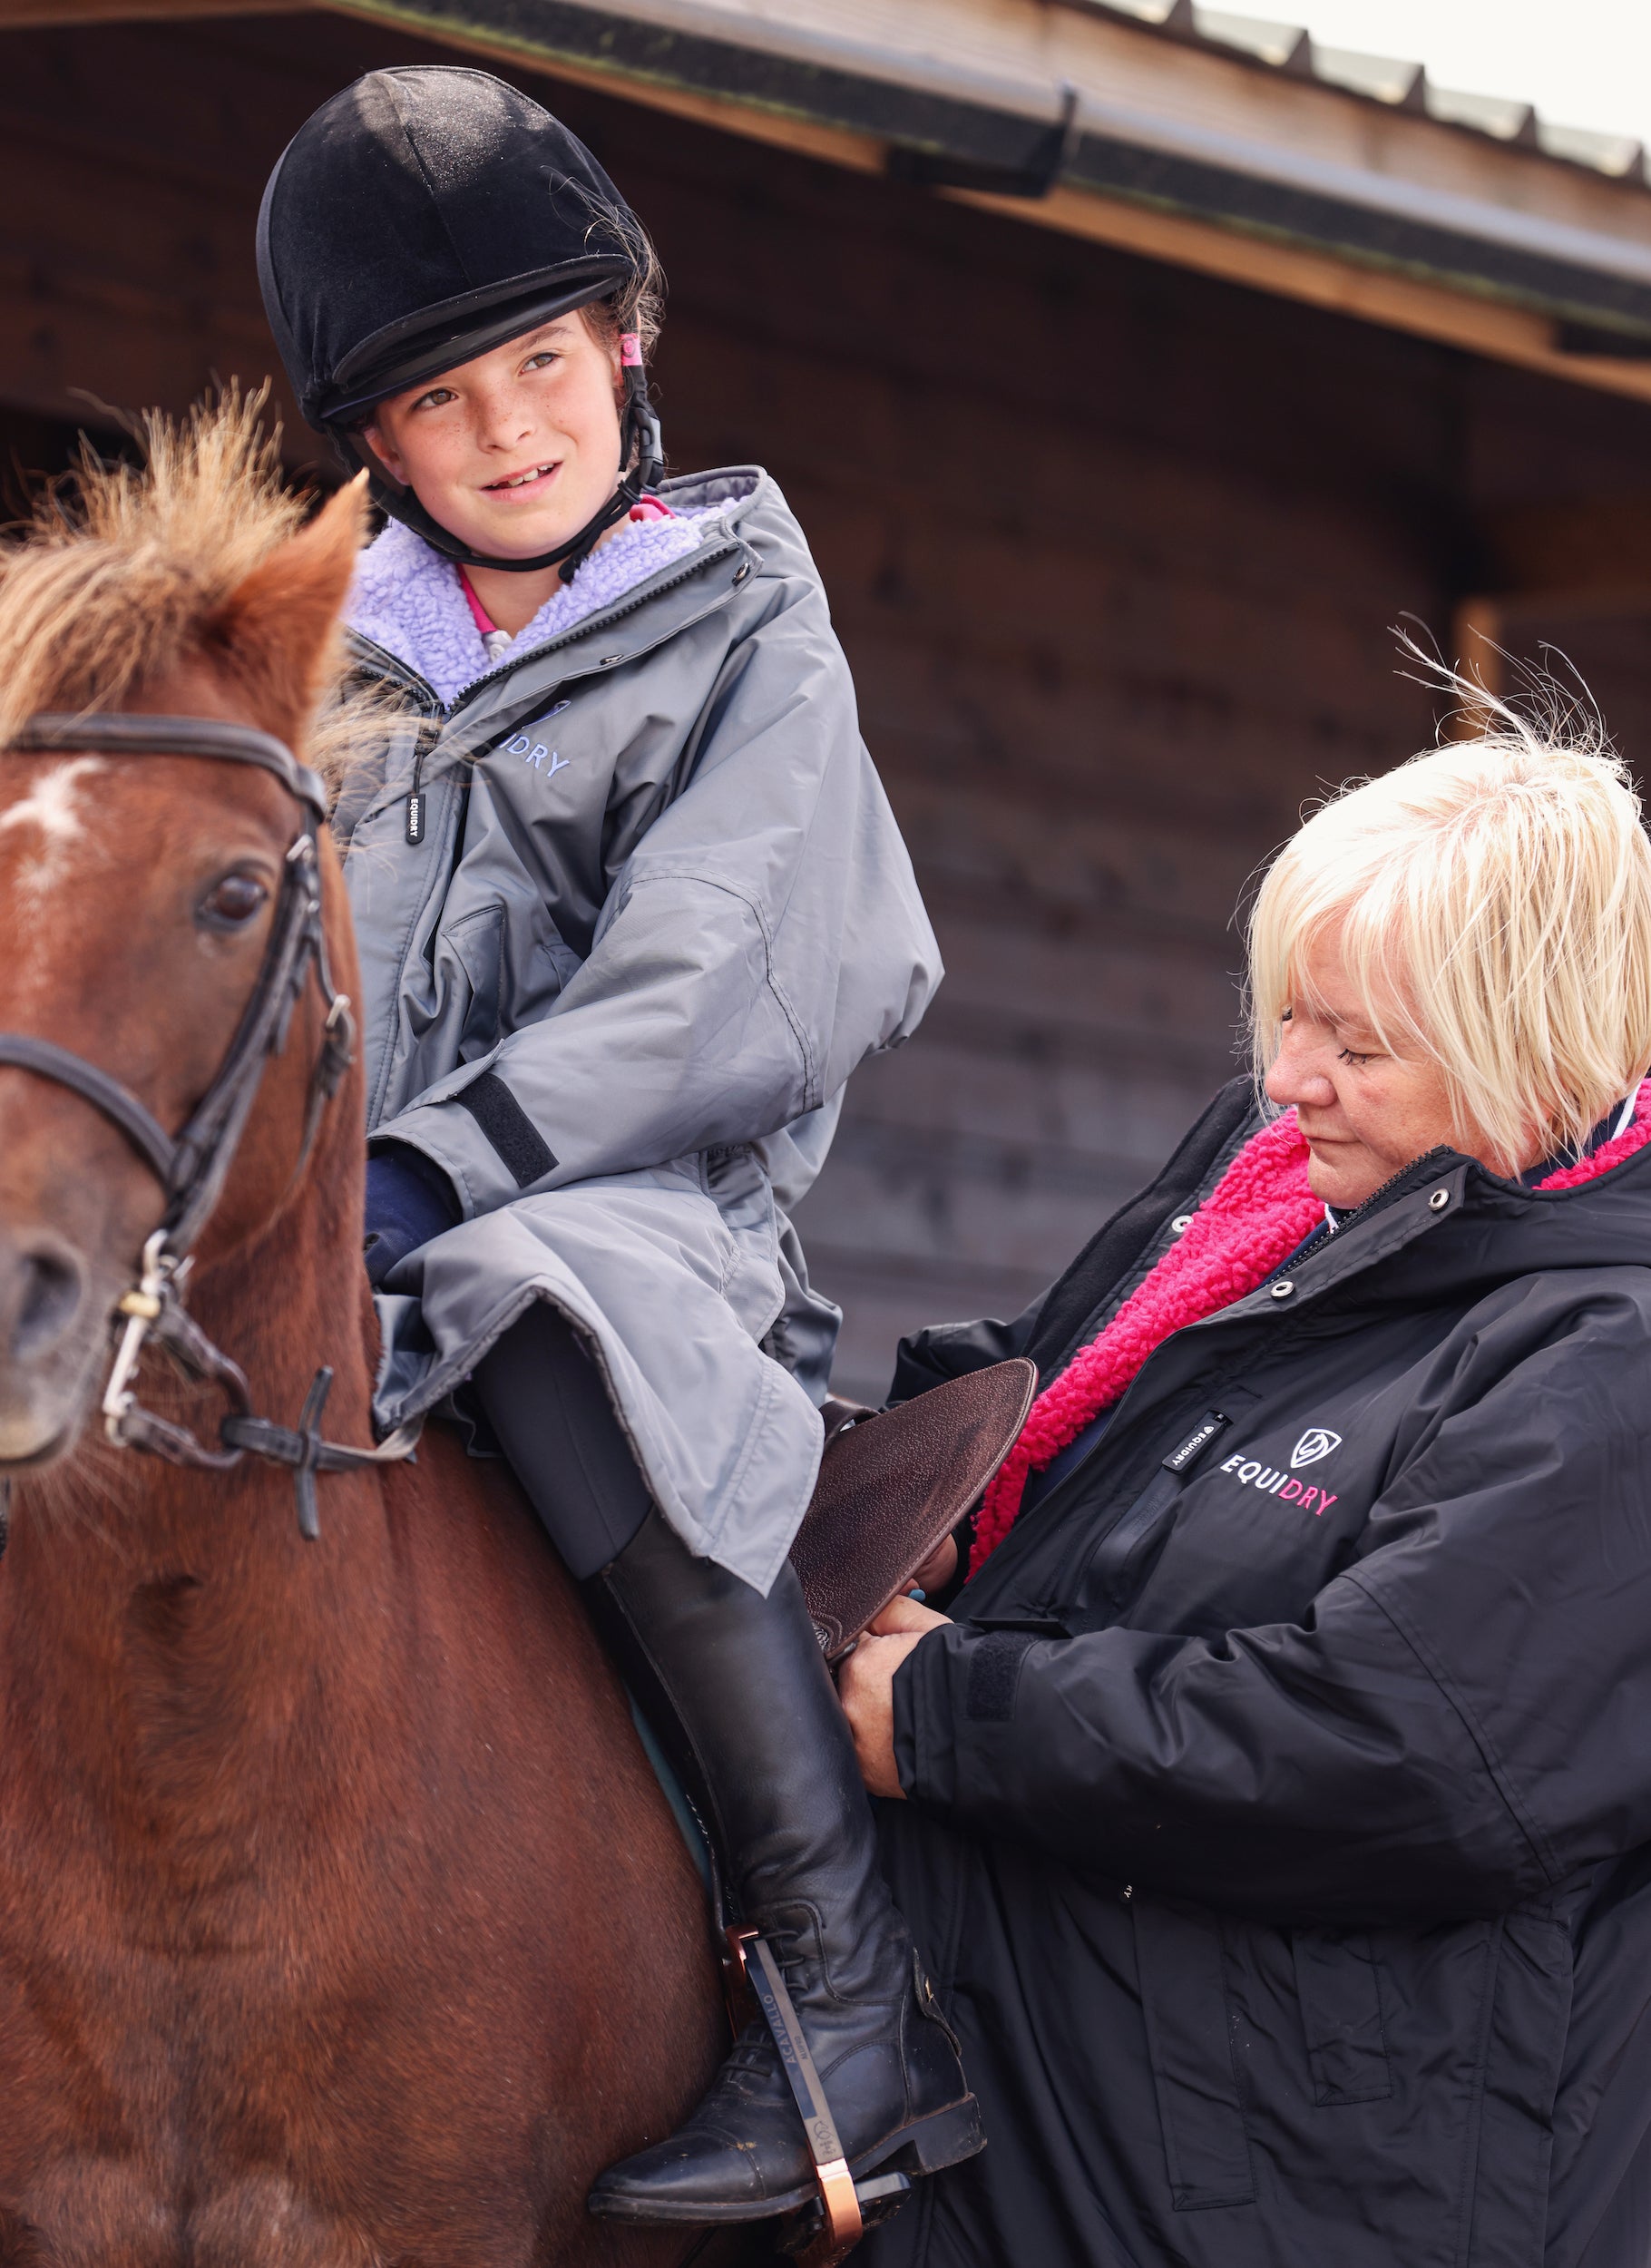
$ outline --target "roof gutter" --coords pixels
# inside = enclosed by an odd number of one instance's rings
[[[1651,247],[1394,177],[1355,170],[1285,148],[1247,142],[1230,134],[1142,116],[1091,100],[1080,112],[1085,124],[1066,170],[1071,184],[1285,238],[1293,242],[1511,300],[1561,319],[1596,323],[1651,345]]]
[[[630,0],[627,5],[588,6],[581,0],[331,0],[346,13],[394,22],[424,35],[611,83],[615,93],[701,96],[809,129],[833,129],[882,145],[889,171],[983,196],[1034,199],[1059,188],[1529,311],[1556,327],[1548,348],[1651,362],[1651,236],[1641,187],[1612,184],[1607,194],[1634,201],[1629,230],[1618,235],[1508,201],[1466,194],[1393,171],[1343,163],[1282,139],[1265,141],[1119,98],[1105,87],[986,67],[937,50],[865,34],[881,15],[817,0],[810,21],[757,13],[734,0]],[[1330,103],[1360,100],[1314,89]],[[1175,47],[1131,26],[1129,36]]]

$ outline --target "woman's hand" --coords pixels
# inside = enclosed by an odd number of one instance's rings
[[[958,1549],[954,1537],[948,1535],[912,1577],[912,1583],[924,1592],[932,1593],[942,1589],[952,1579],[958,1566]]]
[[[893,1680],[906,1657],[928,1630],[945,1625],[946,1618],[904,1596],[891,1601],[867,1628],[838,1671],[838,1692],[854,1739],[864,1782],[872,1794],[904,1800],[894,1755]]]

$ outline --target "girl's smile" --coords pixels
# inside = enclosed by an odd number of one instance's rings
[[[510,496],[526,497],[530,492],[540,496],[545,492],[560,469],[560,461],[553,461],[514,474],[501,476],[486,484],[486,493]]]

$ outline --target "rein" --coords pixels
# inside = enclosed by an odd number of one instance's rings
[[[249,1453],[293,1468],[300,1532],[312,1540],[319,1534],[314,1475],[398,1461],[412,1455],[420,1428],[405,1426],[375,1449],[357,1449],[324,1441],[318,1427],[334,1373],[318,1370],[295,1430],[254,1414],[246,1374],[204,1334],[182,1304],[191,1250],[220,1198],[269,1058],[282,1051],[292,1012],[313,971],[327,1012],[321,1044],[313,1070],[295,1181],[307,1164],[325,1111],[353,1060],[355,1031],[347,998],[334,986],[324,934],[318,845],[327,807],[324,784],[280,739],[253,728],[202,718],[93,713],[83,716],[35,715],[6,745],[7,753],[95,752],[115,755],[182,755],[254,766],[273,775],[300,807],[303,825],[288,851],[263,961],[236,1031],[206,1092],[177,1137],[170,1136],[135,1094],[99,1066],[37,1035],[0,1031],[0,1066],[24,1069],[76,1092],[121,1130],[160,1183],[166,1205],[161,1222],[144,1245],[139,1284],[118,1302],[113,1320],[123,1324],[102,1404],[106,1438],[116,1447],[140,1450],[181,1465],[226,1472]],[[206,1446],[187,1428],[142,1407],[133,1383],[143,1349],[152,1341],[187,1378],[219,1385],[233,1406],[219,1424],[219,1448]]]

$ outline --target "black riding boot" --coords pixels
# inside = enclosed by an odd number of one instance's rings
[[[974,2154],[984,2139],[956,2048],[879,1871],[873,1823],[850,1739],[793,1569],[786,1566],[767,1598],[708,1559],[695,1559],[655,1511],[598,1579],[686,1736],[746,1922],[768,1942],[800,2017],[852,2175],[933,2173]],[[608,2169],[589,2199],[591,2213],[624,2221],[702,2223],[756,2220],[795,2209],[817,2195],[802,2120],[766,2024],[747,2028],[698,2108],[671,2138]]]

